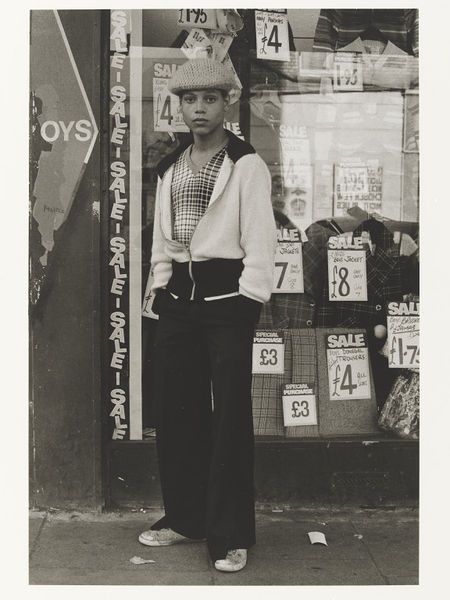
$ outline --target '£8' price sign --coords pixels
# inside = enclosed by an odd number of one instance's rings
[[[284,373],[284,339],[276,332],[270,331],[259,331],[255,333],[253,348],[252,373]]]

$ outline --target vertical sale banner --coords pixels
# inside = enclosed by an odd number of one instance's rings
[[[116,440],[128,439],[129,435],[129,382],[129,288],[127,284],[129,277],[129,179],[130,175],[129,160],[129,95],[130,78],[127,36],[129,28],[129,12],[114,9],[111,14],[110,89],[110,157],[109,190],[110,197],[109,210],[110,225],[109,254],[109,282],[110,300],[109,304],[110,346],[109,365],[110,371],[108,379],[110,406],[111,439]]]

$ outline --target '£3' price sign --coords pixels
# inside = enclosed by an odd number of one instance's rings
[[[283,338],[278,332],[270,331],[256,331],[253,346],[252,373],[284,373],[284,342]]]
[[[285,384],[283,391],[283,412],[284,426],[294,426],[317,425],[317,417],[316,398],[314,392],[313,384],[301,384]]]

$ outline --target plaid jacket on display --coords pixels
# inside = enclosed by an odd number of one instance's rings
[[[318,403],[319,399],[318,392],[318,372],[317,363],[316,336],[314,331],[310,329],[290,330],[293,360],[292,371],[292,383],[308,383],[313,385],[316,397],[316,406],[318,417],[320,419]],[[318,425],[310,425],[297,427],[290,426],[285,428],[285,433],[286,437],[318,437],[319,433]]]
[[[369,230],[375,224],[377,231],[376,238],[371,240],[376,244],[373,256],[367,247],[366,252],[368,301],[336,302],[336,326],[343,327],[368,327],[378,324],[386,324],[386,305],[389,301],[402,299],[402,294],[407,292],[405,280],[409,261],[409,257],[400,257],[400,244],[395,244],[393,235],[382,223],[372,219],[364,222],[354,230],[354,237],[360,237],[363,231]],[[325,291],[328,296],[328,285]]]
[[[292,350],[291,335],[289,331],[283,331],[285,348],[284,353],[284,374],[254,374],[252,380],[252,393],[253,415],[254,431],[255,435],[264,436],[284,436],[284,431],[282,405],[282,393],[284,385],[292,382]]]
[[[284,427],[282,398],[284,385],[290,383],[307,383],[315,387],[318,402],[318,385],[316,339],[315,332],[310,329],[291,329],[283,331],[285,346],[284,374],[254,374],[252,385],[253,418],[255,435],[264,436],[311,437],[318,436],[318,426]]]
[[[331,227],[327,227],[319,223],[314,223],[305,231],[309,241],[302,244],[304,279],[304,294],[273,294],[270,302],[274,328],[310,328],[334,324],[335,307],[323,301],[323,289],[327,282],[327,260],[326,245],[329,237],[338,233]]]

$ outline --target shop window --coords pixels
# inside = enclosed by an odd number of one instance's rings
[[[258,335],[265,332],[282,339],[282,364],[271,370],[262,364],[254,372],[253,396],[255,435],[299,438],[350,435],[385,435],[379,424],[380,414],[387,401],[392,406],[401,394],[410,396],[409,410],[417,412],[419,350],[418,325],[419,197],[418,58],[392,42],[379,39],[369,48],[364,40],[340,46],[338,51],[317,48],[311,52],[296,51],[303,42],[288,25],[286,11],[278,11],[272,20],[251,10],[241,11],[242,27],[220,46],[212,30],[178,25],[181,10],[123,11],[111,11],[110,122],[110,196],[109,200],[110,248],[109,254],[111,327],[109,333],[111,438],[116,439],[140,439],[154,436],[151,351],[157,320],[151,309],[151,250],[158,162],[190,135],[180,113],[177,98],[167,92],[167,82],[176,67],[209,46],[234,69],[240,96],[227,116],[226,128],[251,143],[267,164],[272,177],[272,202],[279,233],[279,247],[272,298],[264,307],[255,335],[255,353],[271,350],[270,336]],[[260,22],[272,27],[264,42],[269,58],[261,54]],[[415,424],[396,431],[407,438],[416,436]],[[381,423],[390,423],[385,409]],[[283,61],[272,53],[282,51]]]

